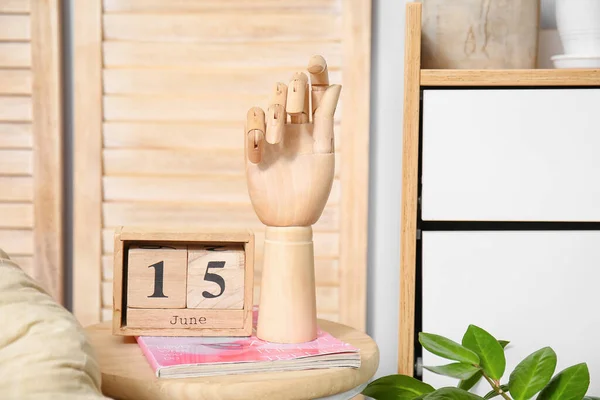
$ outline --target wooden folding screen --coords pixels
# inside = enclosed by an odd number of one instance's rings
[[[63,294],[62,221],[62,144],[60,62],[60,35],[59,0],[0,0],[0,247],[26,271],[40,282],[57,300],[62,301]]]
[[[337,155],[336,178],[328,205],[314,231],[319,316],[365,328],[368,168],[370,29],[371,2],[363,0],[234,0],[228,1],[206,0],[78,0],[75,4],[75,91],[76,95],[75,144],[74,312],[84,325],[111,317],[113,229],[118,225],[159,225],[217,228],[247,227],[255,230],[257,247],[257,285],[260,277],[264,228],[251,209],[244,176],[243,127],[246,111],[255,104],[265,108],[275,81],[288,82],[293,72],[305,69],[310,55],[321,54],[328,60],[332,82],[343,83],[342,99],[336,115]]]

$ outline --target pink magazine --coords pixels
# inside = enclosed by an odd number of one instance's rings
[[[359,368],[360,364],[360,355],[358,349],[335,338],[330,334],[319,329],[318,336],[314,341],[298,344],[278,344],[263,341],[257,338],[255,329],[251,337],[159,337],[141,336],[135,338],[149,362],[157,377],[187,377],[239,373],[285,371],[320,368],[343,367]],[[254,316],[254,326],[256,326],[256,310]]]

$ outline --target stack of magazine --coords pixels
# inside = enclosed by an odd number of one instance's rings
[[[319,329],[318,336],[314,341],[297,344],[280,344],[263,341],[256,337],[255,328],[251,337],[160,337],[140,336],[135,338],[157,377],[177,378],[280,371],[295,371],[308,369],[337,368],[345,367],[354,368],[360,367],[360,354],[358,349],[335,338],[330,334]],[[254,316],[254,327],[256,327],[256,310]]]

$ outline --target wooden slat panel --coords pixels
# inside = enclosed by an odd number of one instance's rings
[[[33,171],[32,150],[0,150],[0,174],[9,175],[31,175]]]
[[[101,315],[101,321],[108,321],[112,320],[112,305],[111,308],[102,308]]]
[[[165,224],[174,227],[185,227],[190,225],[191,220],[207,229],[232,229],[241,227],[258,230],[264,227],[257,217],[249,203],[237,204],[227,204],[226,202],[209,204],[161,203],[141,203],[137,202],[129,203],[104,203],[103,208],[103,222],[105,228],[113,228],[121,225],[130,226],[158,226]],[[315,232],[336,232],[339,228],[339,206],[326,206],[320,219],[313,227]]]
[[[344,156],[341,166],[342,173],[342,245],[340,251],[340,263],[344,266],[341,272],[339,313],[341,322],[361,331],[366,329],[367,295],[367,249],[369,176],[370,104],[371,19],[371,1],[359,0],[345,0],[343,9],[344,31],[343,58],[349,61],[344,71],[344,89],[341,94],[342,102],[353,105],[342,110],[338,109],[336,113],[342,117],[342,129],[345,133]]]
[[[104,16],[104,40],[121,40],[143,42],[192,42],[196,43],[274,41],[283,41],[340,40],[340,32],[341,18],[336,14],[262,13],[254,18],[242,13],[236,12],[229,13],[221,12],[197,14],[193,13],[165,15],[157,13],[149,14],[108,14]]]
[[[30,123],[0,123],[0,148],[30,148],[33,146],[32,127]]]
[[[151,148],[166,149],[239,149],[243,148],[243,143],[240,139],[240,121],[224,123],[180,123],[168,121],[163,123],[125,122],[104,122],[103,144],[105,148],[142,148],[147,149]],[[336,123],[334,127],[335,135],[335,146],[337,151],[341,150],[342,139],[340,124]]]
[[[29,203],[16,204],[10,203],[11,204],[0,203],[0,229],[5,228],[32,228],[34,219],[33,216],[33,204]],[[6,189],[11,190],[11,187]]]
[[[0,176],[0,188],[9,188],[9,190],[4,189],[0,191],[0,202],[4,201],[13,202],[23,201],[24,202],[33,200],[33,177],[22,177]],[[2,164],[0,160],[0,165]]]
[[[0,0],[0,13],[26,13],[30,12],[30,0]]]
[[[255,0],[250,2],[246,0],[205,0],[201,1],[195,0],[104,0],[104,10],[108,12],[129,12],[133,11],[140,12],[191,12],[218,11],[229,10],[258,12],[263,9],[271,10],[292,11],[314,11],[335,13],[341,11],[341,0],[306,0],[302,1],[286,0]]]
[[[233,93],[237,95],[255,95],[259,93],[269,93],[275,82],[289,83],[291,76],[290,69],[275,69],[266,73],[264,69],[196,70],[147,69],[110,69],[104,70],[104,77],[103,81],[105,93],[110,94],[182,94],[199,95]],[[330,82],[342,82],[341,70],[333,70],[329,67]]]
[[[104,164],[104,174],[109,175],[130,175],[171,176],[198,176],[215,175],[244,176],[244,159],[243,150],[196,151],[184,150],[173,151],[165,150],[104,149],[103,154]],[[335,177],[339,175],[342,156],[338,154],[335,159]]]
[[[9,258],[13,261],[24,271],[30,276],[33,277],[34,271],[33,257],[31,256],[14,256]]]
[[[31,30],[30,17],[27,15],[4,15],[0,14],[0,41],[25,41],[31,39]]]
[[[329,258],[333,259],[337,257],[339,252],[339,233],[315,232],[313,236],[315,258]],[[113,253],[114,245],[114,229],[102,229],[102,245],[103,253],[107,255]],[[256,248],[255,255],[255,259],[262,259],[264,243],[264,231],[254,231],[255,237]],[[201,226],[200,222],[198,225]]]
[[[32,72],[35,77],[35,85],[33,97],[34,168],[35,183],[34,188],[34,213],[35,223],[34,228],[35,252],[34,257],[35,277],[56,301],[63,303],[63,228],[62,213],[63,173],[62,164],[63,160],[62,87],[61,74],[62,70],[61,35],[61,0],[45,0],[32,3],[31,17],[32,41]]]
[[[149,149],[153,148],[162,149],[241,149],[243,145],[240,135],[241,130],[239,121],[221,124],[207,123],[178,123],[172,122],[154,123],[104,122],[104,148],[138,148]]]
[[[0,69],[0,94],[31,94],[32,90],[32,79],[31,71],[27,69],[20,70]]]
[[[30,121],[32,118],[32,101],[30,96],[0,96],[0,121]]]
[[[31,66],[31,45],[28,43],[0,43],[0,67],[22,67],[26,68]]]
[[[23,255],[32,255],[34,250],[33,231],[31,230],[26,230],[12,229],[8,230],[0,229],[0,248],[2,249],[11,256],[12,254]]]
[[[317,311],[317,318],[326,320],[334,322],[340,322],[340,317],[338,313],[325,312],[321,312]]]
[[[102,229],[101,233],[102,235],[102,250],[103,254],[107,255],[108,254],[113,254],[114,250],[114,236],[115,230],[113,229]]]
[[[227,175],[243,175],[244,167],[243,151],[228,151],[224,150],[216,152],[145,150],[107,149],[103,151],[104,163],[104,172],[108,175],[118,175],[122,174],[133,175],[150,175],[157,176],[180,175],[197,176],[208,173]]]
[[[242,176],[238,177],[209,177],[199,178],[177,177],[120,177],[111,176],[103,178],[104,201],[139,201],[182,202],[248,203],[249,199],[247,189],[246,178]]]
[[[315,271],[315,277],[316,285],[321,286],[335,286],[339,285],[339,274],[340,270],[339,265],[339,260],[335,259],[320,259],[316,258],[314,263]],[[260,274],[263,271],[259,271]]]
[[[184,202],[244,203],[248,203],[249,199],[247,189],[246,178],[242,176],[238,177],[209,177],[199,178],[177,177],[123,177],[109,176],[103,178],[104,201],[141,201]],[[328,204],[338,203],[341,189],[339,180],[335,180],[333,185]]]
[[[267,104],[269,97],[262,94],[258,96],[181,96],[177,95],[167,96],[122,96],[108,95],[104,97],[104,115],[106,121],[232,121],[239,120],[239,116],[244,115],[253,104]]]
[[[114,262],[112,253],[109,255],[103,255],[102,258],[102,279],[106,281],[112,281],[114,276],[113,272],[114,272],[113,266]]]
[[[102,300],[101,298],[101,303],[103,307],[108,307],[112,308],[113,304],[112,305],[113,283],[112,281],[103,281],[102,284],[101,294]]]
[[[107,13],[98,11],[97,2],[77,2],[74,14],[76,25],[76,99],[80,109],[75,147],[80,156],[76,163],[82,172],[75,203],[86,201],[75,215],[91,214],[90,223],[75,230],[80,243],[84,241],[92,244],[76,248],[75,264],[85,260],[86,270],[76,270],[75,280],[82,283],[74,297],[86,295],[82,302],[75,300],[77,316],[98,313],[98,318],[111,319],[109,294],[101,295],[102,281],[112,282],[112,259],[113,233],[109,225],[126,222],[147,224],[164,223],[164,215],[173,215],[175,223],[189,225],[190,220],[222,225],[209,210],[234,210],[221,218],[257,228],[257,267],[260,271],[264,241],[263,227],[252,213],[245,188],[243,142],[239,139],[244,115],[249,107],[256,105],[266,108],[274,81],[288,82],[291,72],[305,69],[307,61],[313,54],[323,54],[328,61],[332,82],[344,84],[345,91],[351,91],[349,109],[363,105],[355,100],[370,77],[354,79],[365,63],[357,61],[358,67],[342,63],[342,59],[362,59],[365,54],[360,50],[370,29],[359,26],[369,16],[355,15],[365,7],[360,0],[308,0],[301,2],[289,0],[169,0],[102,0]],[[323,221],[328,220],[327,211],[335,208],[334,232],[323,232],[320,226],[315,226],[315,250],[317,263],[330,263],[316,279],[327,291],[319,293],[319,314],[334,319],[340,319],[341,291],[337,286],[341,276],[349,277],[355,269],[344,275],[339,260],[341,250],[346,251],[346,261],[364,266],[362,260],[353,261],[351,255],[362,252],[361,236],[346,234],[343,248],[340,242],[341,209],[351,218],[361,217],[354,208],[361,202],[346,201],[341,208],[341,173],[347,182],[355,171],[364,167],[359,148],[368,132],[361,120],[366,114],[360,111],[348,132],[359,137],[350,139],[350,156],[341,171],[339,137],[340,125],[336,123],[336,180]],[[97,214],[102,215],[102,257],[96,257],[95,224]],[[343,192],[354,194],[362,183],[362,174],[358,183]],[[98,151],[102,153],[102,163],[94,163]],[[89,200],[86,191],[105,203]],[[105,197],[93,195],[99,185]],[[335,115],[338,123],[342,114],[341,105]],[[97,85],[104,85],[104,96],[98,90]],[[103,268],[98,274],[96,262]],[[312,24],[300,25],[306,19]],[[348,251],[357,245],[358,251]]]
[[[134,66],[155,67],[202,68],[261,68],[265,69],[283,67],[292,70],[299,68],[304,69],[309,58],[314,54],[321,54],[325,57],[332,68],[338,68],[342,65],[341,50],[341,44],[333,42],[307,42],[276,45],[272,43],[264,44],[242,44],[234,43],[228,44],[225,52],[222,44],[163,43],[105,42],[103,46],[104,50],[104,67],[130,67]]]
[[[74,175],[73,212],[74,216],[73,235],[73,312],[81,324],[85,326],[96,323],[100,320],[101,308],[100,280],[101,274],[101,212],[102,190],[101,186],[102,168],[101,138],[102,134],[102,26],[102,6],[99,0],[73,2],[74,42],[74,100],[77,107],[74,117]]]
[[[184,96],[180,95],[158,96],[108,95],[104,97],[104,111],[105,119],[109,121],[233,121],[239,121],[239,115],[245,115],[251,105],[262,104],[267,108],[269,100],[268,89],[263,94],[255,96],[226,95],[200,96]],[[337,112],[341,112],[343,106],[340,102],[337,107]],[[340,121],[338,116],[335,120]],[[178,104],[174,108],[173,104]]]
[[[231,228],[244,227],[250,229],[261,228],[261,223],[253,212],[250,204],[229,205],[225,204],[193,204],[171,203],[117,203],[103,203],[103,227],[112,229],[122,225],[148,227],[166,225],[176,228],[189,226],[191,221],[206,229]]]
[[[317,304],[317,309],[322,312],[328,312],[335,313],[339,308],[339,287],[322,287],[316,286]]]

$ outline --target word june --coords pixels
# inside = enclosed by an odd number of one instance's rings
[[[177,315],[175,315],[168,321],[172,325],[182,325],[186,326],[193,325],[201,325],[206,324],[207,320],[206,317],[181,317]]]

